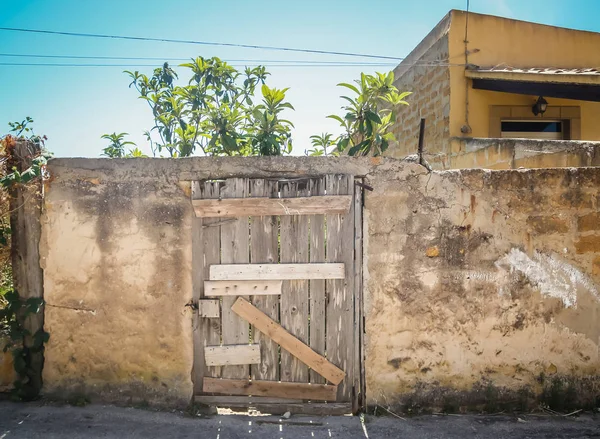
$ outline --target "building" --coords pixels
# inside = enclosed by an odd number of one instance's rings
[[[412,91],[410,106],[399,108],[395,132],[398,142],[389,149],[389,156],[402,157],[417,153],[421,120],[425,119],[423,146],[426,159],[436,168],[460,168],[483,167],[501,169],[515,167],[600,166],[600,138],[600,33],[574,30],[498,17],[451,10],[395,70],[396,86],[402,91]]]

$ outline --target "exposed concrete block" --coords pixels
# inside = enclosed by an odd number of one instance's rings
[[[586,235],[580,236],[578,240],[575,244],[576,249],[578,254],[589,253],[600,253],[600,235],[592,234],[594,235]]]
[[[592,264],[592,273],[595,277],[596,276],[600,277],[600,256],[596,256],[593,261]]]
[[[527,225],[537,234],[541,235],[548,234],[561,233],[565,233],[569,231],[569,224],[567,219],[554,216],[530,216],[527,220]]]
[[[581,232],[588,232],[592,230],[600,230],[600,212],[593,212],[586,215],[580,216],[577,220],[577,229]]]

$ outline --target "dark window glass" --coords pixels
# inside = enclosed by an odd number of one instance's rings
[[[503,121],[501,124],[501,128],[502,132],[551,132],[558,133],[562,132],[562,122],[540,121]]]

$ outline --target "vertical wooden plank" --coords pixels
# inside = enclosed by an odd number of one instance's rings
[[[221,225],[221,264],[249,263],[249,221],[247,216],[237,218]],[[249,324],[232,312],[231,308],[237,297],[222,297],[222,343],[227,345],[234,344],[245,344],[250,342],[249,335]],[[222,198],[245,198],[248,194],[248,179],[242,178],[228,178],[221,192]],[[234,366],[223,366],[221,377],[226,378],[233,378],[248,379],[250,371],[247,365],[238,365]]]
[[[203,258],[204,260],[202,228],[202,218],[199,218],[194,215],[192,219],[192,272],[193,302],[198,304],[203,294],[204,268]],[[194,312],[192,317],[194,358],[192,375],[194,384],[194,395],[202,392],[205,362],[204,359],[204,338],[206,334],[204,328],[203,319],[200,319],[198,313]],[[201,195],[200,185],[200,181],[193,181],[191,185],[192,191],[192,199],[199,199]]]
[[[321,355],[325,355],[326,350],[325,341],[325,279],[309,280],[309,290],[310,294],[309,307],[310,318],[309,325],[309,346]],[[310,244],[309,259],[311,263],[316,262],[326,262],[325,257],[325,215],[313,215],[309,217],[310,227]],[[310,180],[309,190],[311,196],[321,196],[325,194],[325,177]],[[310,370],[310,382],[315,383],[322,384],[326,382],[324,378],[313,370]]]
[[[34,299],[40,299],[44,297],[43,282],[43,271],[40,265],[40,254],[41,226],[40,217],[42,212],[43,194],[41,177],[26,184],[14,184],[10,186],[10,223],[12,235],[11,242],[11,257],[13,273],[13,285],[21,300]],[[29,363],[26,368],[25,372],[29,380],[23,384],[23,390],[32,396],[37,395],[42,389],[42,372],[44,361],[44,351],[39,349],[32,349],[29,353]],[[7,169],[11,170],[15,168],[20,172],[24,172],[31,167],[34,158],[40,154],[40,146],[28,141],[19,141],[15,144],[9,159]],[[19,313],[17,317],[18,322],[32,335],[43,329],[44,321],[44,313],[43,308],[37,313],[23,314]],[[35,348],[34,338],[30,336],[25,336],[23,343],[26,348]]]
[[[342,320],[342,327],[348,327],[345,336],[345,345],[342,343],[341,350],[346,359],[347,363],[346,369],[347,377],[341,389],[338,389],[338,398],[351,402],[353,397],[354,388],[355,364],[355,308],[355,249],[354,245],[347,245],[344,243],[353,243],[355,239],[355,204],[351,202],[350,211],[345,215],[340,215],[343,217],[341,230],[342,236],[341,240],[343,248],[343,262],[345,262],[346,276],[344,287],[345,287],[341,308],[343,313]],[[345,186],[346,187],[345,194],[354,195],[355,186],[354,183],[354,176],[346,176],[339,181],[346,181]]]
[[[327,359],[346,372],[346,379],[338,385],[338,402],[347,402],[351,400],[353,382],[354,350],[354,296],[353,292],[354,276],[354,204],[353,202],[349,213],[342,215],[327,215],[327,243],[326,254],[328,262],[345,262],[346,279],[327,280],[326,332]],[[348,194],[353,194],[354,181],[352,176],[340,175],[327,175],[327,195]]]
[[[251,244],[250,248],[251,252],[250,263],[278,263],[278,243],[279,225],[277,216],[256,216],[250,218],[251,226]],[[260,344],[261,360],[260,364],[251,365],[251,379],[256,380],[262,380],[279,381],[279,352],[277,344],[257,330],[252,327],[252,335],[254,342]],[[251,296],[251,303],[275,321],[279,321],[279,296]],[[261,179],[251,179],[250,184],[251,197],[277,197],[277,181]]]
[[[363,324],[362,267],[363,260],[362,237],[362,220],[363,190],[361,187],[354,185],[354,228],[355,232],[354,247],[354,351],[354,380],[353,409],[353,413],[358,413],[365,400],[364,376],[363,369],[364,365],[363,356],[363,337],[364,331]]]
[[[200,299],[204,297],[204,280],[209,279],[210,264],[220,264],[220,233],[219,218],[209,219],[194,218],[198,221],[193,224],[193,232],[196,239],[193,250],[194,292]],[[197,346],[202,352],[195,356],[195,361],[201,361],[201,366],[204,370],[204,376],[211,377],[219,377],[221,372],[221,366],[206,367],[204,360],[204,347],[208,345],[219,345],[221,341],[221,319],[200,319]],[[206,181],[198,184],[195,188],[200,194],[195,193],[193,188],[192,196],[202,199],[219,199],[222,182],[216,181]],[[198,382],[193,388],[198,389]],[[196,227],[200,228],[199,232]]]
[[[308,313],[309,309],[308,296],[308,280],[290,280],[283,283],[280,313],[282,326],[304,343],[308,343]],[[281,227],[280,244],[281,248],[280,263],[291,263],[308,262],[308,215],[289,215],[280,217]],[[281,381],[308,382],[308,367],[288,353],[281,350],[281,368],[280,377]],[[308,180],[281,182],[280,189],[282,197],[291,197],[306,196],[308,187]]]

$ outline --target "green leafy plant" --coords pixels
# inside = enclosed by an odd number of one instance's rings
[[[373,75],[361,74],[361,79],[355,81],[356,85],[345,83],[337,84],[355,93],[354,97],[340,96],[349,103],[341,109],[346,111],[345,116],[333,115],[327,116],[338,121],[345,132],[337,140],[337,152],[345,152],[351,156],[381,155],[386,151],[391,141],[395,140],[392,128],[395,121],[394,108],[400,105],[409,105],[405,99],[411,92],[401,92],[393,85],[394,79],[393,71],[386,74],[380,73]]]
[[[44,148],[43,147],[47,138],[45,135],[41,136],[35,134],[32,125],[34,121],[31,117],[27,116],[22,122],[9,122],[8,124],[10,128],[9,133],[1,138],[0,141],[7,142],[7,144],[15,140],[26,140]]]
[[[136,147],[132,150],[130,150],[126,157],[148,157],[148,156],[141,151],[141,150]]]
[[[109,141],[109,145],[103,149],[102,155],[111,158],[122,158],[132,153],[132,151],[126,152],[125,147],[128,145],[136,146],[134,142],[124,140],[128,133],[117,133],[115,132],[111,134],[105,134],[100,137]],[[134,150],[139,151],[137,148]]]
[[[291,153],[292,149],[291,132],[290,128],[294,128],[292,122],[279,117],[280,113],[285,109],[294,109],[290,103],[284,102],[287,89],[280,90],[275,88],[271,89],[266,84],[262,84],[261,90],[263,97],[262,103],[256,106],[251,115],[247,131],[247,140],[249,143],[251,155],[270,156],[280,155],[283,153]]]
[[[329,148],[335,145],[336,141],[331,133],[323,133],[320,135],[314,135],[310,136],[311,143],[314,148],[307,151],[307,155],[312,156],[321,156],[338,155],[338,151],[329,151]]]
[[[26,134],[30,132],[33,134],[32,129],[29,125],[33,123],[33,119],[28,116],[21,122],[9,122],[8,124],[10,128],[11,135],[15,137],[19,138]]]
[[[0,334],[9,336],[3,351],[11,351],[17,376],[12,393],[13,397],[20,400],[34,399],[39,391],[39,386],[35,384],[41,374],[41,366],[37,368],[33,366],[39,353],[43,353],[44,345],[49,339],[49,334],[42,329],[32,333],[26,329],[25,323],[29,316],[42,312],[42,307],[44,303],[42,298],[22,298],[14,289],[12,279],[12,269],[10,255],[11,230],[10,225],[10,190],[17,185],[26,185],[37,179],[43,178],[46,162],[49,155],[43,148],[47,136],[37,136],[31,127],[33,119],[28,117],[21,122],[10,122],[10,133],[0,138],[0,296]],[[37,151],[33,157],[27,157],[32,162],[28,169],[20,171],[10,165],[18,141],[26,141],[37,146],[30,151]]]
[[[177,85],[178,75],[167,63],[153,71],[153,75],[149,77],[137,71],[126,71],[132,80],[130,84],[148,104],[154,117],[154,126],[144,133],[155,156],[165,153],[172,157],[188,157],[199,151],[206,155],[279,155],[291,152],[291,122],[280,117],[283,110],[293,108],[285,99],[286,90],[270,89],[265,83],[268,73],[263,66],[248,68],[241,72],[216,57],[208,59],[199,57],[179,66],[188,69],[190,77],[186,85]],[[263,102],[255,104],[255,92],[260,83]]]
[[[9,340],[4,347],[4,352],[11,351],[13,357],[14,367],[17,377],[14,383],[13,397],[20,400],[29,400],[37,396],[37,390],[27,385],[31,379],[31,372],[30,363],[32,354],[44,351],[44,344],[48,342],[50,335],[41,328],[33,334],[24,327],[23,322],[31,315],[41,312],[44,302],[42,298],[34,298],[22,299],[14,289],[4,293],[5,306],[0,311],[0,320],[9,335]],[[29,339],[29,343],[24,342]]]
[[[9,133],[0,137],[0,309],[6,304],[5,294],[12,289],[12,273],[10,257],[10,240],[11,236],[10,219],[10,198],[8,189],[15,184],[26,184],[38,177],[42,176],[47,159],[50,155],[42,149],[47,138],[46,136],[39,136],[35,134],[31,125],[35,121],[30,117],[26,117],[22,122],[9,122]],[[15,168],[10,168],[9,160],[15,144],[20,140],[25,140],[40,146],[42,152],[32,159],[32,164],[30,168],[22,172]],[[2,328],[2,321],[0,321],[0,331]]]

